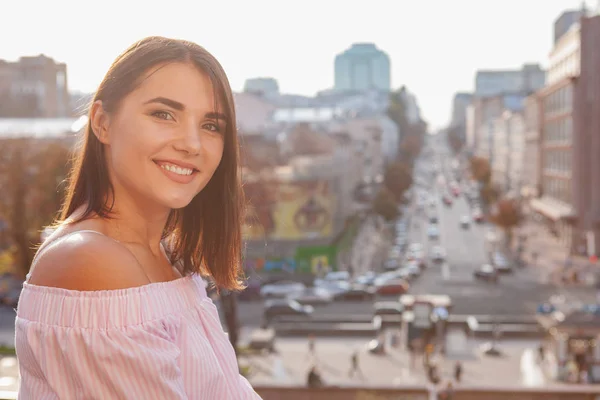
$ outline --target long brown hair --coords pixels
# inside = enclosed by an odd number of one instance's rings
[[[242,240],[241,228],[244,199],[240,181],[239,156],[234,100],[228,79],[221,65],[210,53],[200,46],[191,42],[160,37],[148,37],[132,45],[115,60],[104,77],[92,101],[100,100],[105,111],[109,113],[117,110],[122,100],[137,87],[149,69],[155,66],[176,62],[192,63],[209,76],[215,92],[215,96],[227,118],[223,157],[212,178],[203,190],[184,208],[171,211],[163,235],[169,241],[171,262],[181,264],[183,274],[196,272],[211,276],[218,288],[240,289]],[[82,206],[86,209],[73,223],[96,215],[103,218],[110,218],[114,202],[110,203],[107,199],[113,199],[114,190],[110,181],[105,156],[105,147],[94,134],[90,122],[88,122],[71,170],[65,201],[61,210],[60,221],[64,221]]]

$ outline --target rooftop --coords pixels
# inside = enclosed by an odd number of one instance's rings
[[[33,138],[43,139],[46,138],[58,138],[67,136],[78,132],[83,129],[87,122],[87,117],[84,116],[77,118],[10,118],[4,119],[0,118],[0,139]]]

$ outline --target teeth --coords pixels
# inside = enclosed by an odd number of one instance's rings
[[[171,172],[175,173],[179,175],[191,175],[193,171],[192,169],[186,168],[182,168],[178,166],[170,164],[163,164],[159,165],[164,169]]]

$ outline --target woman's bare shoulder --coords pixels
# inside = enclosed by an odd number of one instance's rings
[[[124,289],[143,285],[149,283],[147,278],[134,255],[122,244],[107,236],[89,231],[74,231],[57,237],[46,247],[41,248],[33,267],[29,281],[32,285],[55,287],[73,290],[88,291]]]

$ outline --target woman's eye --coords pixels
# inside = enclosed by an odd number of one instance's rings
[[[164,111],[155,111],[157,112],[153,112],[152,115],[153,116],[160,119],[165,120],[173,120],[173,116],[168,112]]]
[[[220,132],[221,129],[220,128],[217,124],[213,123],[207,123],[203,125],[203,128],[214,132]]]

